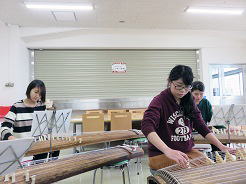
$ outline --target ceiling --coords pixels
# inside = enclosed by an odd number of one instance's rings
[[[213,30],[236,31],[246,31],[246,11],[241,15],[206,15],[190,14],[183,12],[189,5],[198,6],[208,6],[235,7],[246,8],[246,0],[45,0],[48,2],[89,2],[93,3],[94,9],[91,11],[83,11],[79,10],[70,12],[76,16],[77,21],[57,21],[50,10],[41,10],[27,9],[24,4],[24,0],[0,0],[0,20],[6,23],[23,27],[63,27],[86,28],[116,28],[139,29],[155,29],[178,30]],[[46,1],[44,0],[31,0],[37,2]]]

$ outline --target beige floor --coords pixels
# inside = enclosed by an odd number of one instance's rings
[[[129,168],[130,174],[131,184],[143,184],[147,183],[147,177],[150,176],[150,173],[148,165],[147,147],[145,145],[143,148],[145,153],[142,159],[139,169],[140,172],[138,176],[137,173],[137,164],[135,164],[135,160],[131,160],[129,164]],[[103,171],[103,184],[122,184],[123,182],[121,171],[119,168],[105,168]],[[94,171],[91,171],[84,173],[58,182],[56,183],[60,184],[92,184],[93,182],[93,175]],[[101,169],[97,170],[96,180],[96,184],[100,184],[101,173]],[[61,155],[71,154],[72,150],[72,149],[68,150],[61,151]],[[126,184],[128,184],[128,178],[127,171],[125,168],[125,172]],[[89,150],[94,149],[91,147],[85,149]]]

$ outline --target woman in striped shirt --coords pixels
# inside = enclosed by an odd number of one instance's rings
[[[44,84],[41,80],[33,80],[28,86],[26,92],[26,96],[28,97],[13,104],[13,105],[10,110],[4,118],[4,122],[2,123],[1,132],[1,136],[3,140],[12,140],[17,138],[30,137],[31,135],[31,131],[33,116],[33,112],[36,111],[44,111],[46,108],[45,102],[46,96],[46,88]],[[36,155],[34,157],[35,160],[47,157],[47,153],[44,154]],[[13,133],[11,133],[11,129],[13,129]]]

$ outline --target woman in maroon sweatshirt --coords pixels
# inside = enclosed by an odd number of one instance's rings
[[[223,145],[210,131],[204,122],[200,112],[194,102],[194,100],[190,92],[193,79],[192,69],[190,67],[182,65],[178,65],[171,70],[168,80],[168,88],[162,92],[153,99],[145,113],[141,126],[142,126],[142,131],[149,141],[148,145],[149,165],[151,169],[155,170],[172,165],[176,163],[180,166],[184,168],[188,166],[188,160],[203,155],[200,152],[193,149],[194,143],[192,139],[192,129],[195,128],[203,137],[223,151],[230,150],[232,149]]]

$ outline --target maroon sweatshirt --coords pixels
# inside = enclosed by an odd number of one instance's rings
[[[204,138],[210,131],[206,125],[203,120],[200,112],[194,102],[194,105],[196,110],[195,115],[195,120],[192,121],[183,115],[181,108],[177,103],[169,88],[168,88],[155,97],[154,98],[145,112],[141,127],[143,134],[147,137],[150,132],[156,132],[161,139],[168,147],[172,149],[181,151],[185,153],[190,151],[194,145],[192,138],[192,132],[193,126]],[[156,155],[164,154],[159,150],[149,141],[148,146],[148,151],[149,157],[158,156]]]

